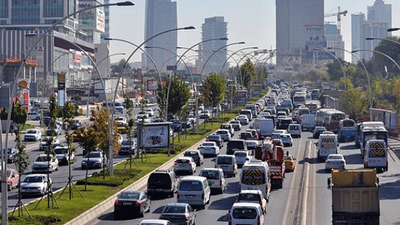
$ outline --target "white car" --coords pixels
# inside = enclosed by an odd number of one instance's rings
[[[237,197],[236,202],[249,203],[256,203],[260,204],[264,214],[267,212],[267,202],[261,190],[242,190]]]
[[[172,223],[167,220],[157,219],[145,219],[141,221],[139,225],[172,225]]]
[[[56,154],[56,156],[58,160],[59,165],[67,165],[71,163],[71,164],[75,162],[75,155],[73,151],[71,152],[69,152],[69,147],[67,146],[61,145],[56,147],[55,146],[54,150]]]
[[[201,176],[206,177],[209,185],[211,189],[215,189],[219,190],[220,193],[223,193],[226,189],[226,183],[224,173],[222,169],[220,168],[204,168],[200,171],[199,176]]]
[[[207,119],[211,117],[211,114],[209,110],[205,110],[203,111],[199,114],[199,118],[202,119]]]
[[[241,125],[245,125],[249,124],[249,120],[247,116],[245,115],[239,115],[237,118],[237,119],[240,123]]]
[[[271,138],[274,139],[279,139],[281,135],[281,134],[285,134],[289,133],[285,130],[276,130],[271,134]]]
[[[234,203],[231,208],[229,212],[229,217],[230,219],[229,224],[235,225],[244,224],[251,224],[264,225],[264,219],[265,221],[263,210],[260,205],[261,204],[255,203],[240,202],[238,203]]]
[[[215,134],[220,135],[223,140],[227,142],[228,141],[231,139],[231,135],[229,130],[224,129],[220,129],[216,131]]]
[[[44,149],[48,147],[47,142],[47,138],[53,138],[53,145],[56,146],[60,144],[60,142],[55,136],[53,137],[44,137],[44,138],[40,140],[39,146],[39,150],[41,151],[46,150]]]
[[[147,114],[139,114],[136,116],[136,120],[135,123],[138,124],[142,122],[146,123],[150,123],[151,121]]]
[[[207,142],[203,142],[198,148],[203,156],[207,156],[212,155],[210,156],[215,156],[219,155],[220,149],[216,143],[211,141],[205,141]]]
[[[137,144],[135,139],[131,139],[133,140],[124,140],[121,144],[120,150],[119,151],[119,155],[123,155],[125,154],[129,155],[130,154],[134,155]]]
[[[282,143],[284,147],[294,146],[293,145],[293,139],[290,134],[286,133],[288,134],[281,134],[279,138],[280,139],[282,140]]]
[[[147,113],[149,117],[154,117],[155,113],[154,115],[154,112],[152,108],[145,108],[145,112]]]
[[[34,160],[32,166],[32,173],[37,173],[46,172],[47,174],[47,171],[51,172],[58,171],[59,167],[59,163],[57,157],[54,156],[50,154],[48,158],[48,155],[46,154],[39,154]]]
[[[235,150],[234,155],[236,159],[236,162],[238,166],[238,167],[242,167],[246,162],[251,160],[252,158],[251,154],[250,156],[250,151],[246,151],[238,150],[240,151],[236,151]]]
[[[246,144],[248,150],[252,150],[256,149],[259,145],[259,141],[255,140],[245,140]]]
[[[42,137],[42,132],[40,130],[34,129],[29,129],[26,133],[24,137],[24,140],[27,141],[37,141],[41,139]]]
[[[126,124],[127,124],[127,122],[125,118],[123,117],[116,117],[115,120],[117,123],[120,122]]]
[[[175,160],[173,168],[175,173],[180,172],[187,172],[192,175],[196,172],[196,164],[193,158],[191,157],[179,157],[179,158]]]
[[[100,168],[102,168],[104,159],[106,162],[107,160],[103,155],[103,153],[99,151],[93,151],[95,152],[90,152],[90,153],[85,155],[82,160],[81,165],[81,169]]]
[[[345,169],[346,167],[346,162],[342,154],[329,154],[325,162],[325,170],[328,172],[332,171],[330,170],[333,169]]]
[[[29,112],[27,115],[27,116],[29,120],[40,120],[41,116],[42,115],[38,112]]]
[[[47,177],[47,175],[45,174],[29,174],[31,175],[27,175],[20,185],[21,187],[21,193],[22,197],[37,195],[43,196],[45,194],[50,190],[52,183],[51,177],[50,179],[49,177],[49,183]],[[50,187],[49,188],[48,182],[50,185]]]
[[[230,122],[230,123],[234,129],[234,131],[240,131],[241,129],[241,125],[240,121],[234,120]]]

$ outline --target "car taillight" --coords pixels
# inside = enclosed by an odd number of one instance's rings
[[[187,164],[192,165],[192,163],[190,162]]]
[[[160,215],[159,219],[164,219],[166,218],[162,215]]]
[[[259,225],[261,224],[261,217],[259,216],[257,216],[257,222],[258,220],[257,225]]]
[[[139,206],[141,206],[142,203],[139,201],[138,200],[135,204]]]
[[[202,193],[201,198],[203,200],[204,200],[204,196],[205,198],[204,193]]]
[[[119,201],[117,200],[115,200],[114,205],[119,205]]]
[[[260,206],[264,205],[262,203],[262,201],[259,201]]]
[[[239,192],[241,192],[241,185],[239,185],[238,188]]]
[[[177,194],[177,198],[178,200],[180,196],[178,192]]]
[[[187,215],[184,216],[184,217],[186,221],[189,221],[190,219],[191,218]]]

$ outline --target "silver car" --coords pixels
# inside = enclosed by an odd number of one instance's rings
[[[217,130],[215,134],[220,135],[223,140],[224,141],[226,142],[230,140],[231,139],[231,135],[229,130],[225,129],[221,129]]]
[[[206,177],[209,185],[212,190],[217,190],[221,193],[223,193],[226,189],[226,182],[224,177],[224,173],[222,169],[220,168],[205,168],[200,171],[199,176]]]
[[[180,172],[187,172],[192,175],[196,172],[196,164],[193,158],[191,157],[181,157],[177,159],[176,158],[174,165],[174,171],[175,173]]]

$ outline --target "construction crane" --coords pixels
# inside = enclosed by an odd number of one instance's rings
[[[339,34],[340,36],[341,26],[341,15],[346,16],[348,12],[347,10],[341,11],[340,12],[340,7],[338,7],[338,12],[326,14],[325,13],[324,17],[328,17],[337,16],[337,26]]]

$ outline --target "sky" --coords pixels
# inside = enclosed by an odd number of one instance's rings
[[[196,30],[186,30],[178,32],[178,46],[189,47],[201,40],[201,27],[206,17],[223,16],[228,24],[228,43],[244,41],[247,45],[233,45],[228,48],[229,51],[234,51],[246,47],[256,46],[260,49],[276,49],[276,31],[275,0],[175,0],[177,3],[177,9],[178,27],[195,26]],[[124,39],[132,42],[138,45],[144,41],[145,0],[135,0],[135,6],[127,7],[120,7],[114,6],[110,8],[110,37]],[[342,11],[347,10],[348,14],[342,18],[341,25],[343,38],[345,42],[345,49],[351,50],[351,14],[362,12],[367,15],[367,6],[372,6],[376,0],[325,0],[325,14],[337,12],[338,5]],[[119,53],[125,53],[125,56],[118,55],[111,58],[111,62],[117,62],[121,59],[125,58],[133,52],[134,47],[118,41],[111,41],[110,46],[110,54]],[[400,0],[383,0],[387,4],[392,4],[392,27],[400,27]],[[141,61],[141,55],[138,51],[129,62],[134,62]],[[336,21],[336,16],[325,18],[325,21]],[[345,55],[345,60],[350,61],[351,56]],[[393,35],[400,36],[400,31],[392,33]],[[182,50],[178,50],[178,54],[182,54]],[[119,2],[116,0],[110,0],[110,2]]]

